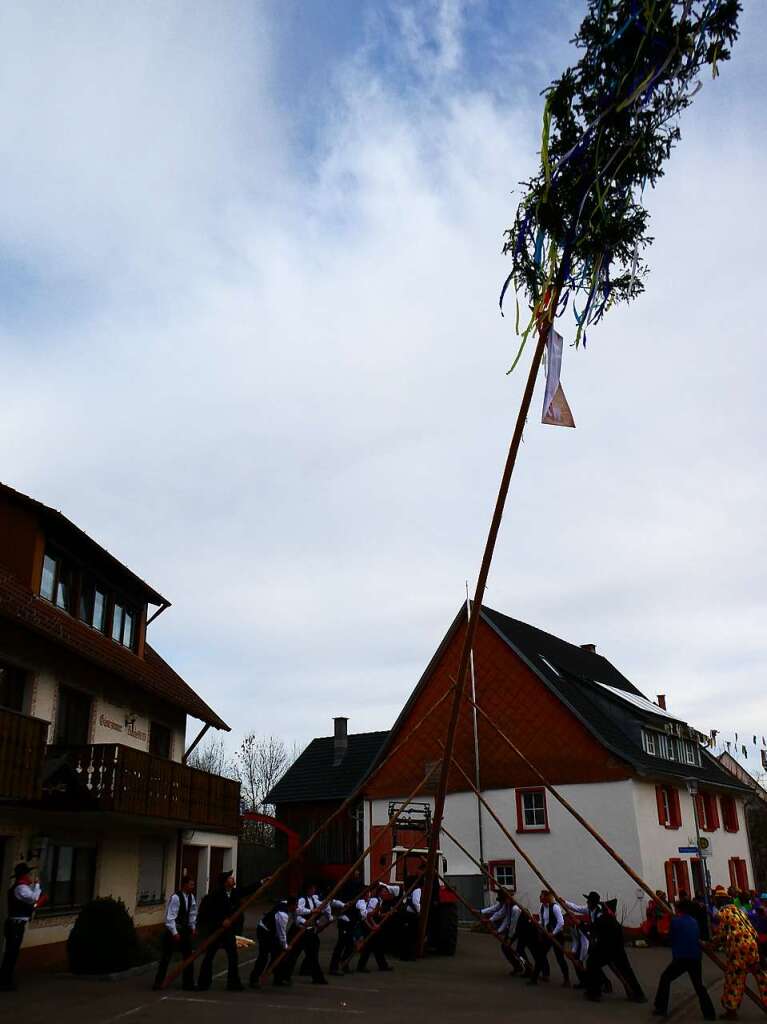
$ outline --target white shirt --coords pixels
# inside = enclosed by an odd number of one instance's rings
[[[297,907],[296,918],[296,922],[299,927],[304,927],[308,918],[323,902],[319,895],[315,894],[311,896],[299,898]],[[323,918],[330,920],[332,916],[332,912],[328,903],[323,909],[321,913],[314,918],[310,927],[314,927],[322,922]]]
[[[550,905],[542,904],[540,910],[540,923],[549,934],[556,936],[564,929],[564,917],[561,908],[556,902]],[[550,916],[553,916],[554,924],[554,928],[549,932]]]
[[[327,909],[329,912],[329,917],[336,913],[337,917],[337,920],[347,922],[350,920],[346,911],[346,903],[340,900],[333,899]]]
[[[28,903],[34,907],[41,894],[41,886],[37,882],[33,887],[25,883],[20,883],[15,888],[14,895],[20,901]],[[8,920],[26,922],[28,917],[12,917]]]
[[[572,930],[572,941],[571,952],[578,960],[584,963],[588,957],[589,945],[589,940],[580,927],[574,927]]]
[[[588,916],[590,921],[593,923],[601,913],[601,905],[592,910],[586,905],[582,905],[574,903],[568,900],[562,900],[567,908],[574,913],[580,916]]]
[[[287,934],[290,918],[290,914],[285,909],[275,910],[274,917],[276,938],[284,950],[288,946],[287,938]],[[259,921],[258,926],[268,932],[263,917]]]
[[[177,927],[176,923],[180,908],[179,897],[177,893],[173,893],[166,904],[165,921],[165,925],[172,935],[177,935]],[[197,914],[197,905],[194,895],[182,893],[182,897],[186,900],[188,912],[188,927],[193,930],[196,926]]]
[[[409,896],[406,907],[406,913],[416,914],[420,914],[420,905],[422,892],[421,887],[417,887],[412,890]]]

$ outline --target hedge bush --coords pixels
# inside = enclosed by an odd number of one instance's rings
[[[140,958],[140,949],[134,923],[123,901],[112,897],[104,897],[93,900],[82,908],[67,940],[67,950],[70,969],[74,974],[105,974],[128,969],[136,965]]]

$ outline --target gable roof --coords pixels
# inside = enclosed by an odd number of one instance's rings
[[[643,725],[664,731],[668,723],[687,724],[653,704],[607,659],[594,652],[572,644],[542,630],[483,606],[482,618],[536,674],[575,716],[605,747],[634,767],[639,774],[652,776],[693,777],[703,782],[731,789],[743,790],[747,788],[724,769],[705,749],[701,749],[701,766],[695,766],[678,763],[647,754],[642,746],[641,733]]]
[[[181,709],[185,712],[216,728],[229,731],[229,727],[165,661],[153,648],[146,644],[142,658],[76,618],[64,613],[23,586],[8,569],[0,565],[0,617],[21,625],[39,635]]]
[[[381,731],[347,735],[348,746],[346,753],[339,765],[334,766],[335,741],[333,736],[314,739],[265,798],[266,802],[277,805],[289,803],[344,800],[356,790],[368,773],[389,734],[387,730]]]
[[[118,559],[59,511],[5,484],[0,481],[0,494],[14,504],[23,506],[36,514],[44,526],[53,528],[58,532],[60,542],[66,537],[73,538],[93,553],[98,559],[139,590],[150,604],[169,607],[171,603]]]
[[[653,777],[687,778],[692,776],[705,783],[744,792],[746,787],[723,768],[705,749],[701,749],[701,766],[688,766],[649,755],[642,748],[641,729],[643,724],[663,731],[668,723],[686,724],[651,702],[610,661],[595,652],[570,643],[554,635],[482,605],[481,618],[602,745],[641,775]],[[402,710],[368,775],[372,775],[397,738],[402,727],[457,630],[466,622],[466,605],[462,604],[444,637]]]

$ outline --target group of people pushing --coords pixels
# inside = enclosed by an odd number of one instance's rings
[[[494,903],[478,912],[501,941],[501,949],[514,974],[526,977],[530,986],[550,977],[548,954],[553,949],[565,987],[571,987],[569,960],[578,979],[573,987],[582,989],[586,998],[597,1002],[613,988],[604,971],[608,967],[623,985],[628,999],[642,1004],[647,1000],[626,953],[622,926],[616,917],[616,900],[603,901],[595,890],[587,894],[585,905],[565,900],[558,904],[554,893],[543,889],[537,921],[508,891],[500,890]],[[748,975],[753,975],[763,1004],[767,1008],[767,967],[764,943],[760,943],[758,930],[737,895],[718,885],[712,893],[712,915],[682,892],[668,929],[672,958],[660,977],[653,1008],[654,1016],[667,1016],[672,982],[687,973],[698,997],[704,1020],[716,1020],[716,1011],[702,979],[702,950],[725,952],[725,966],[721,1019],[735,1020],[745,992]]]
[[[250,988],[259,988],[267,975],[275,986],[289,985],[297,966],[300,975],[309,975],[314,984],[328,984],[320,963],[320,935],[335,922],[337,931],[328,971],[334,977],[350,972],[352,958],[358,953],[356,971],[366,973],[371,955],[380,971],[392,971],[385,954],[394,947],[402,960],[415,959],[421,891],[419,878],[411,878],[401,884],[349,882],[332,900],[323,900],[314,884],[305,884],[303,894],[279,900],[259,919],[256,931],[258,954],[250,975]],[[194,879],[185,877],[178,891],[167,901],[162,955],[154,983],[155,989],[162,989],[173,954],[178,952],[185,961],[190,957],[200,929],[209,935],[224,929],[205,949],[196,984],[193,961],[185,966],[182,976],[182,988],[203,991],[211,986],[213,962],[219,949],[227,954],[227,989],[241,992],[245,987],[240,979],[236,937],[243,924],[242,902],[257,886],[237,888],[233,872],[223,872],[215,889],[197,906],[194,895]]]

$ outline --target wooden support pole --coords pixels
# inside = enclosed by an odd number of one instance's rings
[[[541,872],[532,859],[514,838],[490,804],[473,784],[471,779],[459,763],[453,758],[454,764],[485,808],[501,830],[504,835],[543,884],[545,888],[553,893],[560,904],[564,902],[551,884]]]
[[[290,953],[300,941],[306,931],[323,912],[328,904],[381,839],[384,833],[383,828],[322,901],[308,916],[303,926],[299,928],[288,946],[272,961],[268,964],[260,980],[262,984],[274,970]],[[390,817],[388,823],[388,828],[392,829],[404,811],[421,791],[434,773],[437,767],[438,762],[431,766],[419,783],[406,800]]]
[[[533,914],[519,902],[516,897],[504,888],[503,892],[507,893],[528,917],[531,923],[539,933],[547,938],[560,949],[563,954],[573,962],[578,962],[576,957],[565,948],[563,943],[555,936],[548,932],[540,923],[535,921]],[[453,836],[449,832],[443,825],[443,834],[461,850],[480,869],[481,873],[501,888],[499,884],[481,863]]]
[[[434,817],[427,858],[424,887],[427,892],[432,892],[436,871],[438,846],[457,727],[466,683],[471,653],[474,643],[489,572],[511,480],[548,334],[558,302],[560,274],[547,297],[549,303],[539,317],[537,342],[504,468],[477,581],[461,652],[451,712],[445,742],[445,752],[435,802]],[[424,954],[431,900],[423,903],[419,922],[418,955]]]
[[[310,835],[308,839],[251,894],[244,900],[239,909],[241,913],[250,905],[255,902],[295,864],[314,842],[329,826],[352,806],[370,774],[375,770],[380,770],[413,736],[453,691],[453,685],[428,708],[424,714],[408,732],[389,752],[380,763],[371,767],[365,777],[352,794]],[[216,941],[222,936],[229,926],[222,926],[200,943],[185,960],[168,974],[161,988],[166,989],[191,964]]]
[[[484,720],[488,722],[502,740],[538,778],[547,790],[592,836],[640,888],[654,900],[661,903],[669,913],[674,914],[674,909],[667,901],[659,900],[656,893],[633,869],[624,859],[548,780],[543,774],[526,756],[500,728],[494,720],[471,697],[466,698],[473,705]],[[701,946],[706,955],[724,972],[725,964],[717,954],[701,941]],[[767,1015],[767,1007],[758,995],[746,986],[745,993]]]

